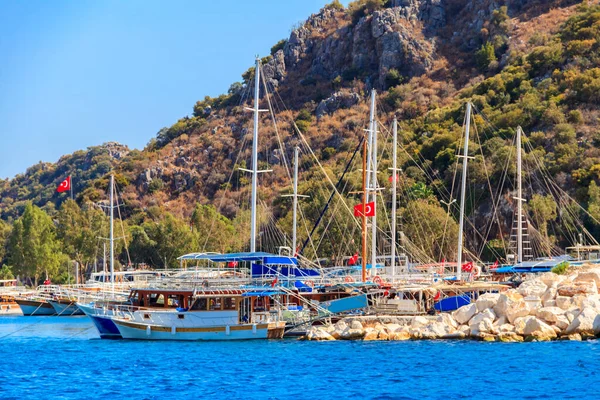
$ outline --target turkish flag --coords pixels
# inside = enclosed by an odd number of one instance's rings
[[[468,262],[462,265],[462,271],[469,272],[471,272],[472,271],[474,266],[473,263],[474,262]]]
[[[66,192],[64,191],[69,191],[71,188],[71,178],[70,176],[61,182],[56,191],[59,193]]]
[[[369,202],[371,203],[366,203],[365,206],[364,215],[368,217],[374,217],[375,215],[375,203],[373,202]],[[354,216],[358,217],[363,216],[363,206],[364,205],[360,204],[354,207]]]
[[[395,176],[396,182],[399,182],[399,177],[400,176],[396,175],[393,175],[388,178],[388,179],[390,183],[393,182],[394,178],[394,176]]]

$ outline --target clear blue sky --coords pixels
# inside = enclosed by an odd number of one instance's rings
[[[224,93],[232,82],[241,80],[240,75],[252,65],[255,54],[268,55],[271,46],[281,39],[289,37],[291,25],[317,12],[328,0],[255,0],[241,1],[179,0],[171,1],[145,0],[7,1],[0,4],[0,178],[11,177],[39,161],[56,161],[61,155],[108,141],[116,141],[141,149],[162,127],[170,125],[183,116],[191,113],[193,104],[204,96]]]

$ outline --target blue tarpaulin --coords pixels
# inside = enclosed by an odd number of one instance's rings
[[[241,262],[245,261],[254,262],[260,262],[267,265],[298,265],[298,260],[294,257],[284,256],[263,252],[242,252],[240,253],[217,254],[203,253],[193,253],[182,256],[177,259],[182,260],[206,260],[214,262]]]
[[[252,276],[281,276],[288,277],[286,276],[299,277],[314,277],[320,275],[318,271],[313,269],[304,268],[296,267],[292,267],[270,266],[271,264],[255,264],[253,263],[251,267],[251,272]],[[281,264],[275,264],[278,265],[283,265]]]

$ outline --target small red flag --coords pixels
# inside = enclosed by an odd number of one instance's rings
[[[494,264],[489,268],[492,269],[497,269],[499,265],[499,261],[497,259]]]
[[[366,203],[365,206],[364,215],[368,217],[374,217],[375,215],[375,203],[373,202],[369,202],[371,203]],[[358,217],[363,216],[363,206],[364,205],[360,204],[354,207],[354,216]]]
[[[462,271],[469,272],[471,272],[472,271],[474,266],[473,263],[474,262],[468,262],[462,265]]]
[[[71,188],[71,178],[70,176],[61,182],[56,191],[59,193],[66,192],[64,191],[69,191]]]
[[[278,280],[278,279],[277,275],[271,283],[271,287],[273,287],[277,284]]]
[[[396,182],[399,182],[399,177],[396,173],[395,175],[393,175],[388,178],[388,179],[390,183],[393,182],[394,176],[395,176]]]

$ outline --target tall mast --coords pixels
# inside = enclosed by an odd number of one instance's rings
[[[299,148],[297,145],[294,149],[294,165],[293,198],[293,221],[292,244],[292,249],[294,255],[296,253],[297,235],[297,216],[298,194],[298,168]]]
[[[372,198],[374,213],[375,213],[371,221],[372,238],[371,249],[371,262],[372,268],[376,268],[377,242],[377,206],[376,208],[377,200],[377,123],[376,119],[373,123],[372,142],[372,183],[371,181],[372,189]]]
[[[517,128],[516,147],[517,145],[517,222],[517,264],[521,264],[523,261],[523,233],[522,231],[523,227],[522,220],[523,216],[522,209],[522,204],[524,200],[522,194],[522,148],[521,141],[522,129],[519,125]]]
[[[461,280],[462,264],[463,239],[464,219],[464,212],[466,193],[467,170],[468,164],[468,149],[470,128],[471,110],[471,104],[467,103],[466,115],[465,136],[463,150],[463,163],[462,174],[461,191],[460,212],[459,223],[458,240],[457,271],[456,276],[457,280]]]
[[[259,96],[260,74],[260,60],[257,56],[255,63],[254,113],[254,125],[252,149],[252,180],[251,203],[251,228],[250,251],[255,253],[256,249],[256,241],[257,219],[256,211],[257,203],[257,188],[258,166],[258,137],[259,111]]]
[[[396,254],[396,230],[397,220],[396,216],[397,208],[396,209],[397,201],[397,154],[397,120],[398,119],[394,118],[393,123],[393,132],[392,177],[392,204],[391,217],[392,221],[391,232],[392,239],[391,254],[391,265],[392,279],[394,279],[396,274],[395,273],[396,264],[395,260]]]
[[[362,169],[362,180],[363,184],[362,193],[362,237],[362,275],[362,282],[366,282],[366,275],[367,241],[367,224],[366,209],[365,211],[367,200],[367,146],[367,142],[366,138],[363,138],[363,146]]]
[[[110,179],[110,264],[111,284],[111,288],[113,295],[115,290],[114,267],[114,201],[113,197],[114,187],[114,175],[111,174]]]

